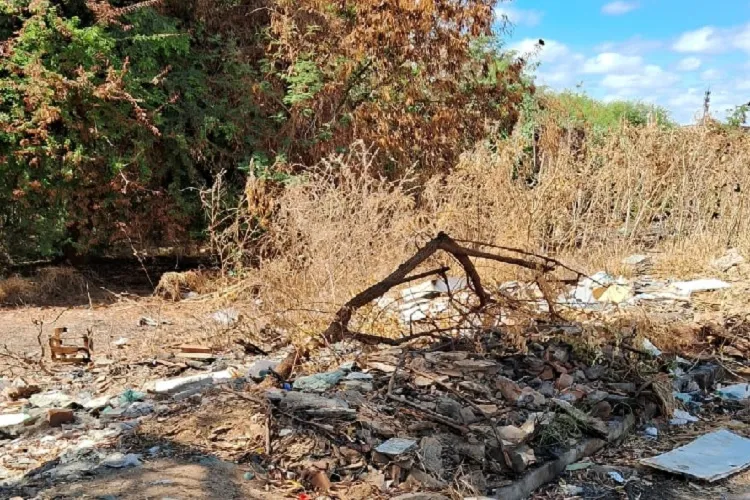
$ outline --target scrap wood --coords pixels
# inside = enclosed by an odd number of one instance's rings
[[[488,305],[492,300],[483,287],[480,276],[469,257],[480,258],[517,266],[541,273],[553,270],[557,265],[536,255],[543,262],[537,262],[516,257],[499,255],[462,246],[444,232],[440,232],[437,236],[428,242],[387,277],[356,295],[342,306],[336,313],[333,320],[321,336],[313,339],[302,353],[306,357],[314,350],[322,347],[327,343],[331,344],[346,338],[364,338],[359,334],[353,334],[348,328],[353,312],[385,294],[394,287],[414,279],[407,275],[439,250],[449,253],[461,264],[467,276],[470,287],[477,296],[481,307]],[[275,370],[286,379],[290,376],[297,354],[288,355]],[[431,271],[430,274],[439,274],[445,272],[441,269],[436,271]],[[409,337],[396,340],[399,343],[405,343]]]
[[[609,443],[620,441],[623,437],[631,431],[635,424],[635,417],[629,413],[622,421],[616,423],[608,432],[608,439],[590,438],[584,440],[560,456],[557,460],[551,461],[529,472],[518,481],[508,486],[498,489],[495,493],[494,498],[505,500],[522,500],[530,496],[536,489],[553,480],[566,470],[567,466],[595,453]]]

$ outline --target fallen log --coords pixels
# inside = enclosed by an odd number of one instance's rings
[[[567,466],[595,453],[608,444],[616,442],[625,437],[634,427],[635,419],[633,415],[629,414],[622,421],[611,423],[607,439],[593,438],[585,439],[559,457],[557,460],[551,461],[525,474],[522,478],[511,485],[498,489],[492,498],[507,500],[523,500],[540,487],[554,480],[565,471]]]

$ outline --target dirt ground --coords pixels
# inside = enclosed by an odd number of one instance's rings
[[[239,400],[229,401],[214,394],[199,403],[144,422],[135,436],[116,444],[129,452],[143,454],[143,466],[133,468],[115,469],[69,480],[48,482],[32,489],[11,492],[16,494],[35,494],[24,498],[178,499],[207,498],[267,499],[287,497],[264,489],[264,484],[253,479],[253,452],[263,447],[263,414],[254,414]],[[244,323],[226,325],[216,321],[211,315],[227,305],[199,299],[175,302],[150,296],[142,285],[131,295],[121,288],[114,300],[92,301],[76,297],[60,304],[41,304],[0,308],[0,343],[8,352],[37,356],[48,334],[54,327],[65,326],[74,334],[91,333],[96,353],[94,367],[117,365],[123,369],[99,383],[98,390],[110,392],[140,386],[147,380],[171,375],[169,365],[157,365],[154,360],[173,360],[174,347],[186,343],[203,343],[228,351],[240,349],[231,341],[240,333],[244,335],[257,332],[238,331]],[[750,500],[750,471],[712,485],[686,480],[637,466],[637,459],[669,450],[721,425],[750,437],[750,412],[744,411],[709,423],[673,429],[656,442],[645,439],[641,430],[637,430],[619,446],[606,448],[591,459],[595,466],[585,470],[564,473],[559,479],[536,493],[533,498],[639,499],[643,500],[719,498],[729,500]],[[19,361],[0,356],[5,377],[33,377],[33,373]],[[53,376],[61,379],[78,370],[76,366],[52,366]],[[606,474],[607,467],[616,467],[626,478],[625,484],[615,484]],[[584,488],[576,497],[566,494],[566,484]],[[735,291],[732,296],[733,309],[740,309],[742,304]],[[169,449],[170,453],[150,454],[154,446]],[[229,306],[243,312],[241,303]]]

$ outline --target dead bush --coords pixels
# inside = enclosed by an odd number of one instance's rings
[[[389,273],[420,245],[442,230],[469,247],[475,241],[518,247],[535,252],[555,255],[581,270],[619,272],[622,257],[641,250],[662,255],[654,271],[681,276],[702,272],[711,257],[731,246],[750,252],[748,192],[750,173],[742,161],[750,149],[750,136],[707,127],[665,129],[625,126],[611,134],[595,135],[589,130],[572,142],[561,128],[552,123],[542,128],[534,154],[529,152],[528,141],[520,132],[493,147],[480,146],[463,155],[454,171],[417,187],[409,174],[394,182],[369,175],[372,152],[359,143],[348,154],[331,157],[287,187],[275,200],[275,212],[261,240],[266,258],[244,274],[244,290],[253,290],[262,300],[254,305],[259,329],[269,322],[304,336],[320,332],[340,304]],[[489,284],[515,278],[528,279],[528,273],[513,266],[481,262],[477,268]],[[452,263],[439,257],[424,264],[426,268]],[[243,240],[235,241],[236,248],[242,248]]]

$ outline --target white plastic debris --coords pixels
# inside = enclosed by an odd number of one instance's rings
[[[619,484],[621,484],[625,483],[625,479],[624,478],[619,472],[615,471],[611,471],[607,473],[609,477]]]
[[[158,393],[169,393],[178,392],[187,388],[187,386],[204,384],[209,385],[215,382],[234,378],[231,370],[223,370],[218,372],[208,373],[170,379],[164,379],[151,382],[144,386],[144,390],[151,391]]]
[[[725,429],[722,429],[700,437],[688,444],[656,457],[641,459],[641,463],[661,470],[711,482],[724,478],[741,471],[750,466],[750,439],[739,436]]]
[[[115,468],[133,467],[141,465],[140,459],[140,455],[131,453],[127,454],[123,454],[118,452],[108,456],[101,461],[101,465],[106,467]]]
[[[750,383],[739,383],[718,389],[717,392],[721,397],[725,399],[738,400],[742,400],[750,398]]]
[[[646,436],[648,436],[654,438],[658,437],[658,428],[651,426],[652,427],[647,427],[644,432],[645,432]]]
[[[224,326],[228,326],[236,322],[239,318],[239,314],[237,310],[232,308],[228,308],[214,312],[211,317],[214,321]]]
[[[124,337],[120,337],[120,338],[112,342],[115,346],[119,347],[123,347],[129,343],[129,339]]]
[[[677,425],[675,426],[685,425],[688,423],[694,423],[699,421],[698,418],[685,411],[680,409],[676,409],[673,413],[673,417],[670,421],[670,425]]]
[[[650,354],[655,357],[661,356],[662,352],[648,339],[644,337],[642,344],[643,349]]]
[[[690,297],[692,293],[696,292],[711,291],[728,288],[732,285],[719,279],[712,278],[710,279],[699,279],[690,281],[674,282],[669,286],[673,289],[680,295],[686,297]]]
[[[4,414],[0,415],[0,428],[13,426],[18,425],[23,423],[30,418],[30,415],[23,413],[16,413],[12,414]]]

